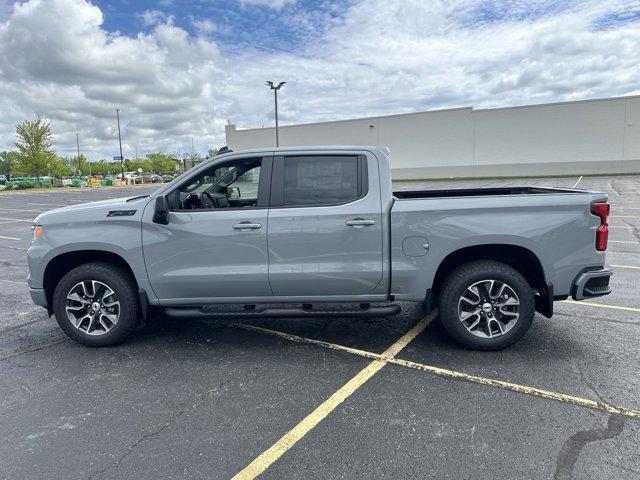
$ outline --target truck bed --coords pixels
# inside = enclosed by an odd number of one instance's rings
[[[521,187],[516,186],[512,187],[500,187],[457,189],[425,190],[395,191],[392,194],[398,199],[413,199],[428,198],[451,197],[499,196],[528,195],[570,194],[585,193],[583,190],[539,187]]]

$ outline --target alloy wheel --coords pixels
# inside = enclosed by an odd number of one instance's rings
[[[117,323],[120,316],[120,303],[113,289],[104,283],[96,280],[85,280],[74,285],[69,291],[66,298],[66,311],[68,319],[75,328],[89,335],[102,335],[110,331]]]
[[[507,334],[515,325],[519,319],[520,301],[514,289],[507,283],[492,279],[478,281],[466,288],[458,302],[458,316],[460,321],[471,334],[483,338],[494,338]]]

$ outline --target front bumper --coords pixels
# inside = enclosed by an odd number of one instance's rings
[[[48,304],[44,288],[33,288],[29,287],[29,292],[32,299],[35,304],[43,307],[48,308]]]
[[[572,298],[575,300],[582,300],[601,296],[609,294],[612,290],[609,284],[610,277],[613,273],[613,268],[604,266],[596,269],[582,272],[575,280],[572,290]]]

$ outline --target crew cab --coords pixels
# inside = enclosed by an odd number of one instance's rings
[[[247,150],[222,154],[191,169],[148,196],[115,199],[65,207],[43,213],[35,219],[33,241],[28,251],[29,285],[32,300],[54,314],[61,328],[73,339],[88,346],[106,346],[124,341],[134,330],[140,319],[161,308],[170,316],[222,318],[236,317],[381,316],[398,314],[402,302],[420,302],[426,313],[436,308],[442,324],[451,337],[466,347],[489,350],[504,348],[522,337],[531,325],[535,311],[551,318],[554,301],[570,297],[577,300],[609,294],[612,269],[605,265],[609,207],[606,194],[584,190],[524,187],[414,191],[393,191],[387,152],[375,147],[309,147]]]

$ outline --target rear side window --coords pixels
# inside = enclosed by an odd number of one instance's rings
[[[293,156],[284,158],[283,192],[282,205],[287,206],[310,206],[327,205],[348,203],[362,196],[364,192],[362,182],[364,164],[357,155],[352,156]]]

